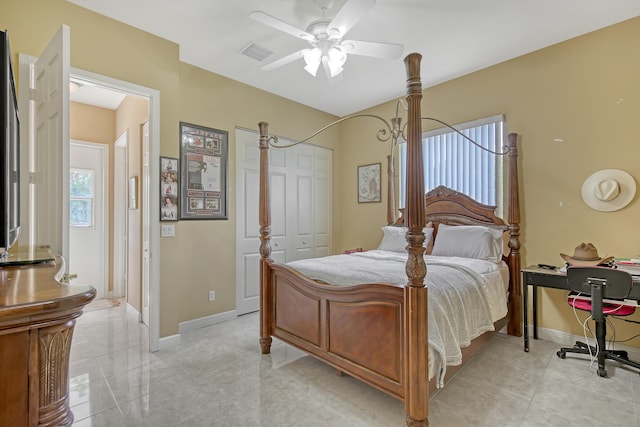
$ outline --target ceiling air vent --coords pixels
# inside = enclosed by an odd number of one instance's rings
[[[241,53],[255,60],[262,61],[274,52],[267,49],[252,42],[249,42],[246,46],[241,49],[240,53]]]

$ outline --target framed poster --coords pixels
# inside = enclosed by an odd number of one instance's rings
[[[381,202],[381,190],[380,186],[381,176],[381,163],[359,166],[358,167],[358,203],[362,203]]]
[[[228,158],[228,133],[224,131],[186,123],[180,121],[180,201],[179,205],[180,219],[202,219],[206,220],[227,219],[228,174],[227,170]]]
[[[178,159],[167,157],[160,157],[160,197],[160,221],[177,221],[179,214],[178,208],[179,204],[179,198]]]

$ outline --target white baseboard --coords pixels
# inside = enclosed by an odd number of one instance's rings
[[[213,325],[219,323],[220,323],[237,318],[237,310],[232,310],[227,312],[226,312],[208,316],[183,322],[179,323],[179,333],[183,333],[189,331]]]
[[[539,339],[550,341],[566,347],[572,347],[576,341],[585,341],[585,337],[582,335],[576,335],[561,331],[546,328],[538,327],[538,335]],[[614,349],[627,351],[631,360],[640,360],[640,348],[625,346],[620,344],[616,344]],[[530,339],[533,339],[533,326],[529,324],[529,329]],[[592,336],[586,335],[589,339],[590,344],[593,345],[595,340]]]
[[[236,310],[226,312],[217,314],[179,323],[179,333],[171,336],[163,337],[159,339],[159,350],[164,350],[179,345],[181,338],[181,333],[213,325],[219,323],[234,319],[238,316]],[[137,313],[133,307],[129,306],[133,310]]]
[[[126,308],[128,313],[135,315],[137,317],[137,321],[140,322],[142,321],[142,316],[140,312],[130,304],[127,301],[127,306]]]
[[[158,350],[165,350],[172,347],[177,346],[180,342],[180,336],[179,334],[175,334],[167,337],[163,337],[159,339],[159,346]]]

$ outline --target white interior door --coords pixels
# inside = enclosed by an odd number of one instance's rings
[[[259,153],[258,134],[254,132],[236,128],[236,185],[239,190],[237,194],[236,203],[237,220],[236,225],[236,285],[237,291],[236,310],[239,315],[259,310],[259,267],[260,257],[259,248],[260,244],[259,223]],[[272,214],[271,235],[272,258],[278,262],[285,262],[287,253],[286,234],[286,189],[287,185],[286,172],[286,158],[284,150],[270,150],[270,199],[272,212],[281,214]]]
[[[150,218],[149,214],[150,210],[150,154],[149,123],[146,121],[142,127],[142,180],[141,190],[142,208],[142,291],[142,299],[141,303],[142,309],[142,322],[149,326],[149,314],[150,290],[149,286],[150,278]]]
[[[287,177],[290,189],[289,200],[286,206],[288,219],[287,224],[290,236],[288,240],[290,257],[286,261],[300,260],[313,257],[314,224],[313,226],[314,213],[313,177],[314,147],[306,144],[299,144],[285,150],[288,159],[289,166],[287,170]]]
[[[332,234],[332,189],[333,185],[332,178],[332,161],[333,151],[320,147],[314,147],[314,157],[313,190],[314,194],[313,205],[313,210],[314,214],[313,221],[314,226],[313,257],[324,257],[332,254],[333,243]]]
[[[76,276],[76,282],[92,286],[97,290],[96,299],[100,299],[106,297],[107,287],[108,235],[108,226],[106,221],[108,209],[108,203],[105,196],[108,192],[107,176],[108,166],[108,158],[104,144],[73,142],[70,145],[70,219],[68,268],[70,273]]]
[[[236,228],[236,310],[238,315],[253,312],[259,310],[259,263],[260,259],[259,248],[260,243],[259,236],[259,157],[258,134],[236,128],[236,158],[237,162],[236,175],[236,185],[238,189],[236,201],[236,209],[237,215]]]
[[[70,68],[70,29],[64,24],[58,31],[50,43],[35,62],[33,78],[34,108],[34,143],[31,151],[36,169],[31,173],[31,182],[34,186],[35,199],[30,211],[34,215],[35,243],[39,245],[49,245],[54,253],[61,254],[67,261],[69,257],[69,92],[68,87]]]
[[[282,263],[305,258],[330,255],[332,251],[331,225],[332,193],[332,150],[305,144],[285,149],[269,149],[271,225],[271,256],[277,262]],[[259,310],[259,258],[259,135],[255,132],[243,129],[236,129],[236,184],[238,189],[236,201],[237,222],[236,237],[236,285],[237,289],[236,308],[239,315]]]

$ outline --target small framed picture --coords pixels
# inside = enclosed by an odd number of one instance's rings
[[[128,194],[129,196],[129,209],[134,210],[138,208],[138,176],[134,176],[129,178]]]
[[[381,202],[381,163],[359,166],[358,167],[358,203],[364,203]]]
[[[160,221],[177,221],[179,212],[178,208],[179,204],[179,183],[178,158],[160,157],[160,190],[161,192]]]

